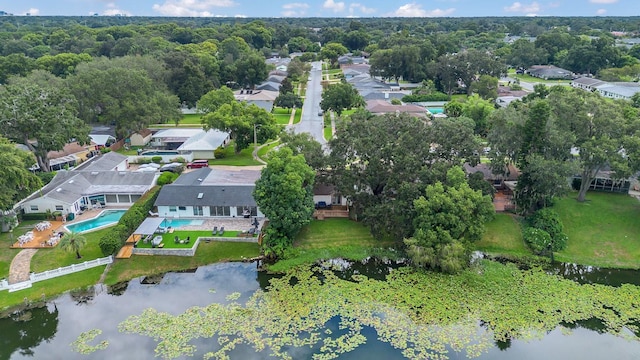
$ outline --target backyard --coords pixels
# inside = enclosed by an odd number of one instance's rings
[[[596,192],[589,192],[585,203],[575,201],[576,193],[572,193],[568,196],[557,201],[553,208],[559,214],[564,226],[564,231],[569,240],[566,249],[555,254],[555,259],[558,261],[605,267],[628,268],[640,268],[640,262],[640,221],[640,201],[627,195]],[[476,244],[476,249],[492,253],[518,255],[530,255],[531,253],[522,241],[520,225],[510,214],[497,214],[496,218],[488,224],[483,239]]]

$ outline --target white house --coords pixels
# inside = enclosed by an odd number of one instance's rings
[[[174,183],[163,186],[156,200],[157,213],[161,216],[167,218],[200,217],[265,217],[258,208],[252,194],[255,187],[255,183],[260,177],[260,170],[213,170],[209,168],[203,168],[182,174]]]
[[[267,111],[267,112],[271,112],[273,108],[275,100],[278,97],[279,93],[278,91],[262,90],[252,90],[240,90],[234,92],[234,98],[238,101],[243,101],[249,104],[253,104]]]
[[[85,163],[80,166],[79,170],[88,171],[125,171],[129,168],[128,157],[124,155],[114,152],[109,152],[107,153],[90,159]]]
[[[347,199],[336,191],[335,186],[321,183],[316,183],[313,190],[314,192],[313,199],[315,204],[322,202],[329,205],[336,205],[347,206]]]
[[[159,131],[152,135],[151,145],[160,149],[173,150],[178,151],[173,155],[187,154],[191,154],[190,158],[205,159],[213,159],[215,150],[220,147],[228,144],[230,140],[229,133],[213,129],[206,131],[200,128],[172,128]],[[140,155],[145,155],[145,151]]]
[[[132,146],[144,146],[148,144],[151,140],[152,135],[152,131],[148,129],[144,129],[133,134],[129,137],[129,144]]]
[[[82,210],[93,206],[126,205],[131,205],[154,186],[159,173],[150,173],[119,171],[88,171],[80,170],[68,171],[60,170],[51,182],[16,205],[15,210],[21,210],[25,213],[43,213],[48,210],[52,212],[59,211],[65,214],[73,213],[77,214]]]

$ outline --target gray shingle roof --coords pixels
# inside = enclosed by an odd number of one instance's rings
[[[82,168],[82,170],[87,171],[109,171],[114,169],[120,164],[127,159],[127,156],[114,152],[109,152],[93,159],[89,164]]]
[[[254,185],[198,185],[194,186],[184,185],[177,185],[176,183],[163,186],[155,203],[156,206],[257,206],[252,194],[255,187]],[[200,193],[204,194],[198,199]]]

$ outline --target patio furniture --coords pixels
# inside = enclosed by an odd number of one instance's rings
[[[217,235],[218,231],[218,227],[216,226],[214,226],[212,233],[212,235],[215,235],[213,236]]]
[[[188,244],[190,241],[190,236],[188,236],[185,241],[185,244]]]
[[[150,210],[149,212],[148,212],[150,216],[154,216],[155,217],[159,216],[159,213],[155,213]]]
[[[176,244],[180,242],[180,240],[178,236],[175,236],[174,239],[174,243],[176,243]]]
[[[218,232],[218,236],[222,236],[224,233],[224,226],[222,226]]]
[[[254,236],[253,235],[255,232],[256,228],[254,227],[252,228],[250,228],[247,232],[250,236]]]
[[[155,236],[152,241],[152,247],[155,247],[159,245],[162,241],[162,236]]]

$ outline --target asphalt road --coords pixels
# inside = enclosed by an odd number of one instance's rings
[[[305,132],[311,134],[318,142],[324,146],[326,145],[326,141],[324,138],[324,130],[323,117],[319,115],[322,89],[321,85],[322,71],[322,66],[321,62],[312,62],[312,69],[310,72],[306,90],[305,98],[302,109],[301,121],[297,124],[292,125],[291,128],[297,133],[301,133]]]

